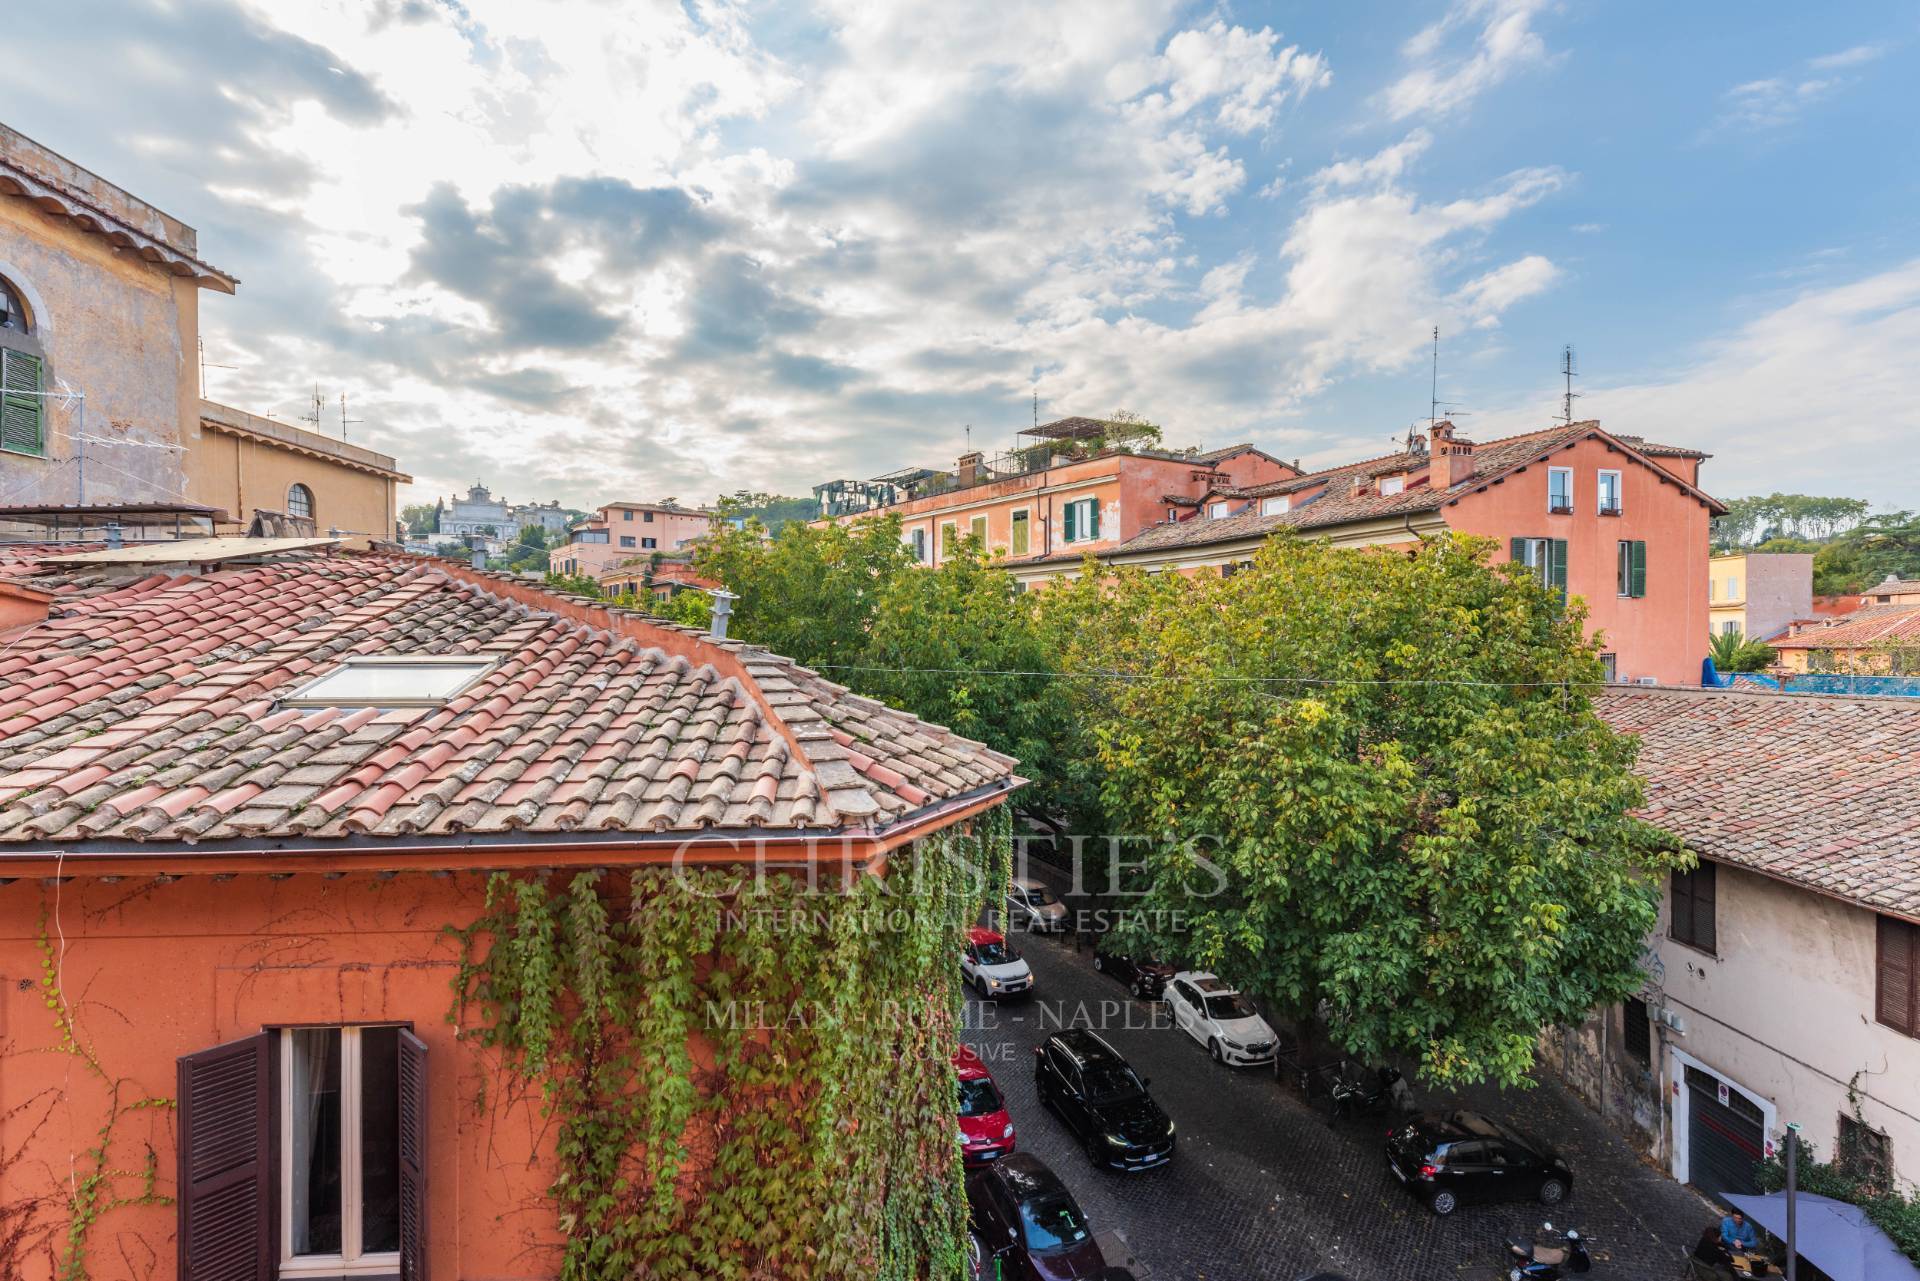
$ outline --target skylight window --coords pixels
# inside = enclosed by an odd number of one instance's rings
[[[347,658],[338,669],[303,686],[282,702],[292,707],[409,707],[438,706],[465,689],[493,666],[494,660],[472,655],[395,655]]]

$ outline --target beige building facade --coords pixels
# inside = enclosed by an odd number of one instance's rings
[[[1735,634],[1754,640],[1764,640],[1783,632],[1791,622],[1813,617],[1812,583],[1813,555],[1798,553],[1737,553],[1712,556],[1709,561],[1708,590],[1710,627],[1714,635]]]
[[[222,530],[245,530],[258,514],[310,522],[318,532],[339,529],[350,541],[393,540],[397,486],[410,480],[388,455],[201,399],[199,380],[199,308],[201,291],[232,294],[239,282],[200,258],[196,230],[34,141],[0,124],[0,506],[199,503],[218,509]]]

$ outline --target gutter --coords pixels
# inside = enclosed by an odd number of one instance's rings
[[[744,865],[795,871],[830,865],[882,872],[888,852],[999,805],[1028,779],[1011,776],[911,813],[882,829],[711,829],[695,832],[517,832],[405,837],[261,838],[213,843],[108,841],[40,842],[30,849],[0,852],[0,881],[31,876],[132,876],[176,874],[384,871],[489,871],[507,867],[568,868]]]

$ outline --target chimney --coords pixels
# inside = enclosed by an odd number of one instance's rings
[[[979,450],[960,455],[957,465],[959,487],[967,487],[973,485],[980,479],[981,466],[983,461],[983,455]]]
[[[721,588],[710,592],[711,601],[710,618],[710,637],[719,642],[727,639],[728,625],[733,601],[740,598],[736,595]]]
[[[1473,476],[1476,471],[1473,441],[1455,436],[1455,427],[1450,421],[1442,420],[1431,427],[1429,435],[1430,452],[1429,471],[1429,487],[1436,491],[1446,489]]]

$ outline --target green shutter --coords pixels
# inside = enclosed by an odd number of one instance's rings
[[[1513,537],[1510,541],[1510,559],[1516,563],[1525,564],[1528,539],[1521,537]]]
[[[1075,542],[1077,534],[1077,515],[1078,503],[1067,503],[1064,510],[1064,540],[1069,543]]]
[[[44,398],[37,394],[41,389],[42,362],[38,357],[11,350],[0,350],[0,449],[19,453],[44,454],[43,432]]]
[[[1629,544],[1630,572],[1629,594],[1637,599],[1646,595],[1646,545],[1645,541],[1635,540]]]
[[[1563,539],[1553,539],[1550,545],[1551,556],[1548,583],[1559,592],[1563,600],[1567,592],[1567,541]]]
[[[1088,538],[1097,540],[1100,536],[1100,504],[1098,499],[1088,501],[1088,508],[1090,516]]]

